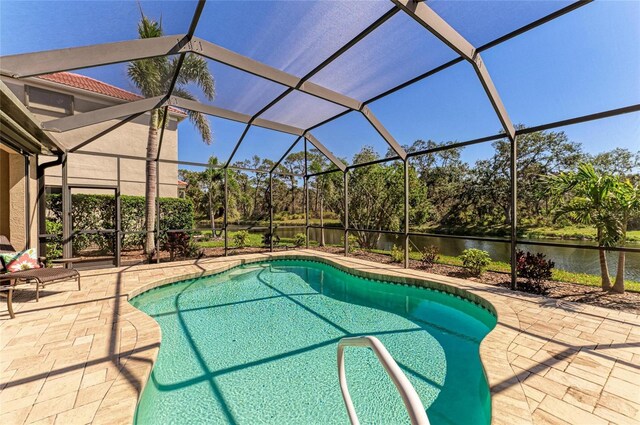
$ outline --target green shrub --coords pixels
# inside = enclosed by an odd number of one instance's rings
[[[549,280],[552,276],[552,270],[556,264],[553,261],[547,260],[545,255],[541,253],[534,254],[530,252],[525,252],[517,250],[516,255],[517,275],[526,279],[526,283],[522,288],[528,291],[539,294],[545,294],[549,291],[544,285],[544,280]]]
[[[202,255],[202,251],[193,240],[190,234],[186,232],[171,232],[166,235],[165,240],[161,246],[162,246],[164,250],[169,252],[170,256],[170,261],[173,261],[178,256],[185,258],[190,258],[199,257]]]
[[[390,254],[393,262],[396,263],[402,263],[404,260],[404,251],[403,249],[398,247],[394,244],[391,250]]]
[[[79,230],[86,229],[115,229],[115,198],[111,195],[72,194],[72,216],[74,228]],[[194,224],[194,208],[191,200],[178,198],[160,198],[160,228],[163,230],[192,229]],[[121,209],[121,231],[145,231],[145,198],[141,196],[134,196],[122,195],[120,199]],[[102,251],[111,251],[114,247],[114,239],[112,235],[98,234],[78,234],[73,239],[73,252],[79,252],[91,246],[95,246]],[[61,226],[62,212],[61,194],[50,194],[46,196],[47,208],[50,215],[48,220]],[[145,237],[144,233],[138,234],[127,234],[122,236],[122,249],[142,249]],[[167,237],[165,233],[161,233],[161,245],[165,242]]]
[[[463,251],[459,258],[461,259],[463,265],[472,275],[476,276],[480,276],[485,270],[487,266],[491,263],[491,259],[488,252],[479,249],[471,248]]]
[[[355,252],[358,248],[360,248],[357,237],[354,235],[349,235],[348,238],[348,252],[351,253]],[[344,236],[342,236],[341,239],[341,245],[344,246]]]
[[[45,255],[46,259],[46,266],[51,268],[52,260],[54,259],[61,258],[63,253],[62,250],[62,223],[48,219],[47,218],[45,222],[46,228],[46,234],[54,235],[47,239],[46,246],[46,251]]]
[[[421,261],[425,267],[430,268],[439,260],[439,248],[434,245],[429,245],[422,250],[421,257]]]
[[[300,247],[306,244],[306,235],[303,233],[298,233],[294,235],[293,242],[296,247]]]
[[[233,245],[239,248],[243,248],[247,246],[248,245],[250,236],[248,231],[244,230],[243,230],[236,232],[232,237]]]

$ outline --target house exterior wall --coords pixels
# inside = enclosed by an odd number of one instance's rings
[[[97,139],[81,149],[89,151],[146,158],[146,147],[150,114],[145,114]],[[117,159],[94,155],[73,153],[68,156],[68,175],[70,184],[99,185],[117,186]],[[38,79],[17,80],[3,77],[3,81],[17,97],[26,101],[25,84],[31,86],[73,95],[74,113],[81,113],[118,104],[117,99],[110,99],[105,96],[95,95]],[[120,181],[122,194],[144,196],[145,178],[145,160],[120,159]],[[56,138],[67,148],[71,149],[112,126],[119,124],[119,119],[61,133],[55,133]],[[178,164],[160,163],[160,197],[178,197]],[[170,119],[164,134],[160,159],[177,160],[177,117],[170,114]],[[47,185],[61,186],[61,166],[48,168],[45,173]],[[46,121],[62,117],[65,114],[30,108],[39,120]],[[40,157],[40,163],[49,162],[54,158]]]
[[[57,158],[44,156],[30,157],[29,196],[27,201],[25,157],[0,144],[0,233],[8,237],[17,249],[38,246],[37,165],[55,160]],[[70,153],[67,158],[69,185],[117,186],[118,182],[118,165],[119,161],[121,195],[145,196],[145,160],[120,159],[88,154]],[[29,107],[25,85],[73,96],[73,114],[86,112],[126,102],[115,98],[65,86],[36,78],[18,80],[2,76],[2,80],[19,99],[23,100],[33,114],[41,121],[47,121],[65,116],[64,108],[46,110]],[[99,138],[81,149],[96,152],[145,158],[150,114],[144,114]],[[69,150],[112,126],[119,124],[120,120],[106,122],[62,133],[54,133],[57,140]],[[177,124],[184,116],[170,114],[162,145],[161,159],[178,160]],[[178,197],[178,164],[160,163],[160,197]],[[45,184],[49,186],[62,186],[62,166],[54,166],[45,171]],[[99,190],[75,189],[73,193],[106,193]],[[27,236],[27,227],[30,231]]]
[[[26,201],[27,193],[27,178],[25,174],[25,160],[23,156],[7,149],[0,149],[0,234],[7,236],[11,241],[15,248],[20,250],[35,246],[37,239],[37,209],[35,208],[37,193],[36,166],[34,160],[30,161],[29,190],[29,202]],[[29,215],[29,226],[27,226],[27,211]],[[29,234],[25,233],[29,227]]]

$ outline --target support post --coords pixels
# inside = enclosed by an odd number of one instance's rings
[[[155,238],[156,248],[155,246],[156,254],[156,263],[160,264],[160,180],[159,163],[156,159],[156,217]]]
[[[403,163],[404,167],[404,227],[403,243],[404,251],[404,268],[409,268],[409,158],[405,158]]]
[[[223,220],[224,220],[223,224],[224,228],[224,256],[226,257],[228,254],[228,195],[228,169],[224,167],[224,215]]]
[[[349,249],[348,234],[349,221],[348,202],[348,175],[349,171],[345,169],[344,174],[344,180],[343,184],[344,194],[344,250],[344,257],[348,256]]]
[[[65,153],[62,164],[62,197],[63,229],[63,259],[72,258],[72,246],[71,233],[72,229],[71,216],[71,195],[68,183],[68,155]]]
[[[511,154],[510,157],[510,175],[511,179],[510,186],[511,197],[510,201],[511,215],[510,254],[511,272],[511,289],[515,290],[517,287],[517,265],[516,261],[517,235],[517,136],[510,139]]]
[[[37,205],[38,219],[38,256],[46,257],[47,250],[46,249],[47,246],[46,239],[40,238],[40,234],[46,234],[46,204],[45,181],[45,172],[40,170],[42,166],[38,165],[37,179],[38,187]]]
[[[304,188],[305,210],[305,228],[306,248],[309,248],[310,221],[309,220],[309,196],[308,173],[308,159],[307,140],[305,137],[304,144]]]
[[[30,214],[31,206],[30,183],[31,174],[30,169],[30,159],[29,155],[24,155],[24,162],[25,168],[24,172],[25,178],[25,226],[26,236],[25,240],[26,242],[25,247],[28,248],[32,247],[31,240],[31,212]]]
[[[121,255],[122,233],[121,200],[121,162],[119,156],[116,160],[117,186],[116,191],[116,229],[115,236],[116,238],[115,245],[116,267],[121,267]]]
[[[272,180],[273,174],[270,170],[269,177],[269,225],[270,239],[269,237],[270,243],[270,252],[273,252],[274,227],[273,224],[274,211],[273,208],[273,182]]]

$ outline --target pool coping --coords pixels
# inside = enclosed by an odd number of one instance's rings
[[[493,424],[564,423],[637,423],[640,419],[640,378],[640,344],[640,315],[566,302],[514,292],[507,289],[456,278],[312,250],[297,250],[107,269],[82,271],[83,291],[76,291],[71,284],[59,283],[37,303],[30,297],[15,304],[16,319],[10,320],[0,305],[0,423],[69,422],[112,424],[132,423],[138,401],[158,354],[161,341],[160,327],[153,319],[131,305],[128,300],[145,291],[182,280],[216,274],[240,265],[277,259],[297,259],[323,262],[358,276],[404,284],[424,283],[473,300],[494,311],[498,322],[480,344],[480,356],[490,386]]]

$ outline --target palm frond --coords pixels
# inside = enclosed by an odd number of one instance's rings
[[[201,89],[209,101],[213,100],[215,96],[215,82],[213,77],[208,68],[208,65],[205,59],[197,55],[189,54],[186,57],[183,63],[178,80],[178,84],[185,85],[194,83]]]
[[[127,71],[128,76],[145,97],[150,97],[162,95],[166,92],[165,88],[166,84],[165,80],[169,63],[168,59],[164,56],[134,61],[129,64]],[[163,32],[161,24],[146,17],[141,9],[141,19],[138,25],[138,34],[140,39],[159,37],[163,35]]]
[[[127,70],[128,76],[145,97],[152,97],[166,94],[168,90],[178,65],[178,56],[169,57],[165,56],[139,60],[130,63]],[[200,87],[207,99],[212,100],[215,96],[215,81],[208,68],[206,60],[196,55],[190,54],[186,56],[177,79],[177,84],[173,91],[175,95],[192,100],[196,100],[195,96],[188,91],[185,86],[193,82]],[[140,39],[159,37],[163,36],[162,24],[146,17],[140,8],[141,19],[138,25],[138,34]],[[192,111],[187,111],[187,115],[202,137],[204,142],[208,144],[212,143],[212,132],[210,124],[205,115]]]

